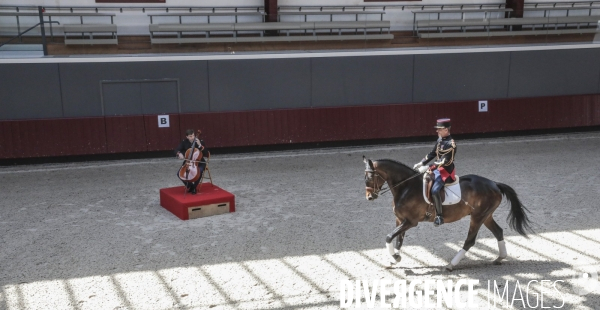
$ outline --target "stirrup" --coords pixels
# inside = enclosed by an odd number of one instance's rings
[[[436,215],[434,222],[434,226],[437,227],[443,224],[444,224],[443,217],[439,215],[437,217]]]

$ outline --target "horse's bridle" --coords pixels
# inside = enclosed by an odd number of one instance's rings
[[[373,173],[373,176],[375,176],[370,179],[374,179],[374,177],[377,177],[383,180],[383,182],[380,187],[377,187],[374,180],[373,181],[374,187],[365,187],[367,191],[371,189],[371,193],[374,197],[374,199],[390,191],[394,188],[408,181],[425,173],[425,172],[416,174],[400,182],[395,185],[390,187],[388,183],[388,188],[384,189],[382,192],[384,185],[388,182],[384,179],[375,171],[373,169],[367,168],[365,171],[365,180],[368,179],[368,173]]]
[[[366,190],[371,192],[371,196],[372,194],[376,199],[379,195],[379,193],[383,188],[387,181],[380,176],[377,172],[369,168],[365,170],[365,180],[369,179],[368,175],[368,173],[373,173],[373,177],[369,178],[372,180],[373,184],[374,187],[370,187],[366,186]],[[382,186],[377,186],[376,182],[375,182],[374,178],[379,178],[384,182],[380,185]]]

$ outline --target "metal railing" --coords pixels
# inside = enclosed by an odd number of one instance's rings
[[[175,11],[186,11],[190,12],[199,11],[209,11],[213,12],[228,11],[251,11],[264,12],[264,6],[165,6],[45,6],[45,11],[67,11],[71,12],[80,11],[91,11],[95,12],[108,11],[116,11],[120,12],[129,11],[139,11],[144,13],[147,11],[162,11],[166,12]],[[456,8],[491,8],[505,6],[504,2],[500,3],[487,3],[483,4],[465,3],[420,4],[394,5],[315,5],[300,6],[296,5],[292,6],[283,5],[278,7],[278,11],[283,10],[301,11],[306,10],[316,10],[320,11],[329,10],[335,11],[360,10],[370,10],[377,9],[381,10],[392,9],[398,9],[403,10],[407,9]],[[37,6],[0,5],[0,11],[9,11],[18,12],[36,10]]]
[[[554,7],[564,7],[571,7],[582,6],[587,5],[592,6],[595,4],[600,4],[600,1],[568,1],[566,2],[527,2],[525,3],[525,7],[547,7],[545,6]]]
[[[163,11],[167,12],[175,10],[178,11],[186,11],[190,12],[199,11],[225,12],[230,11],[238,12],[239,11],[255,11],[259,12],[264,10],[264,6],[185,6],[106,6],[46,6],[43,8],[47,11],[68,11],[72,13],[76,11],[92,11],[97,13],[101,11],[118,11],[122,13],[125,11],[139,11],[143,13],[147,11]],[[30,6],[10,6],[2,5],[0,7],[0,11],[5,10],[12,10],[16,12],[20,12],[23,10],[34,10],[38,7]]]
[[[496,3],[450,3],[428,4],[383,5],[309,5],[305,6],[297,5],[282,5],[278,6],[278,11],[285,10],[297,11],[310,10],[318,10],[316,11],[330,10],[334,11],[382,9],[380,10],[393,9],[407,10],[446,9],[460,9],[475,8],[479,9],[488,8],[501,8],[505,6],[505,2],[498,2]],[[199,11],[210,11],[214,12],[225,11],[232,11],[236,12],[241,11],[264,11],[264,6],[161,6],[155,5],[149,6],[146,5],[142,6],[45,6],[44,9],[51,11],[67,11],[71,12],[80,11],[91,11],[95,12],[106,11],[140,11],[145,13],[147,11],[162,11],[166,12],[175,11],[186,11],[190,12]],[[572,7],[581,6],[592,6],[596,4],[600,5],[600,0],[598,1],[567,1],[545,2],[535,1],[529,2],[525,2],[525,7],[557,7],[568,6]],[[17,12],[37,10],[38,6],[4,5],[0,5],[0,11],[10,11]]]
[[[44,18],[44,11],[43,7],[39,6],[38,7],[38,13],[40,22],[15,36],[7,41],[0,43],[0,48],[5,45],[13,41],[18,38],[20,38],[26,33],[30,31],[39,26],[41,27],[41,36],[42,40],[43,52],[44,56],[48,56],[46,37],[44,24],[47,23],[53,24],[54,23],[61,24],[57,21],[44,21],[43,16]]]
[[[503,1],[502,3],[487,3],[483,4],[465,3],[455,3],[433,4],[427,4],[387,5],[324,5],[314,6],[316,5],[300,6],[296,5],[290,6],[286,5],[278,6],[278,11],[288,10],[295,11],[311,10],[318,11],[328,10],[335,11],[346,11],[363,10],[363,11],[379,9],[379,10],[394,9],[398,9],[402,10],[409,9],[426,9],[437,8],[441,9],[448,8],[463,8],[467,7],[480,8],[492,8],[501,7],[505,5]]]
[[[278,6],[278,11],[301,11],[310,10],[319,11],[328,10],[335,11],[360,10],[379,9],[383,10],[390,9],[411,10],[422,10],[437,9],[441,10],[448,9],[475,9],[496,8],[500,9],[505,7],[506,3],[504,2],[499,2],[495,3],[450,3],[428,4],[385,5],[309,5],[305,6],[293,5],[284,5]],[[533,2],[525,2],[525,7],[565,7],[592,6],[595,4],[600,4],[600,1],[570,1],[542,2],[537,1]]]
[[[466,9],[503,8],[506,2],[498,2],[496,3],[450,3],[428,4],[386,5],[309,5],[305,6],[295,5],[284,5],[278,6],[278,11],[323,11],[327,10],[332,11],[378,10],[395,9],[405,10],[452,9]],[[224,12],[231,11],[235,12],[248,11],[264,12],[264,6],[153,6],[44,6],[45,11],[53,11],[57,12],[68,11],[72,13],[77,11],[82,12],[86,12],[116,11],[120,12],[129,11],[139,11],[144,13],[147,11],[163,11],[168,13],[172,11],[203,12]],[[542,2],[537,1],[533,2],[525,2],[525,7],[574,7],[600,5],[600,1],[570,1]],[[37,10],[37,6],[0,5],[0,12],[6,12],[11,11],[15,12],[32,11]]]
[[[308,11],[338,11],[342,12],[351,11],[367,11],[371,9],[374,10],[384,10],[389,7],[397,7],[393,5],[339,5],[321,5],[317,6],[313,5],[304,6],[292,5],[283,5],[278,7],[278,11],[295,11],[299,12]]]

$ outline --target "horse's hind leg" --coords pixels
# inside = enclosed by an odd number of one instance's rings
[[[496,265],[500,265],[502,260],[507,257],[507,253],[505,243],[503,239],[503,230],[495,221],[491,215],[485,220],[484,224],[494,235],[498,242],[499,253],[499,257],[493,262]]]
[[[457,253],[450,263],[446,266],[446,270],[452,271],[455,266],[460,262],[467,252],[475,243],[478,232],[482,224],[482,221],[475,221],[472,217],[470,224],[469,232],[462,249]]]

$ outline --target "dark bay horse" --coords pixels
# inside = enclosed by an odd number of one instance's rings
[[[476,237],[481,225],[485,225],[493,234],[498,242],[499,256],[493,263],[498,264],[508,256],[503,238],[503,229],[493,220],[493,214],[500,204],[504,195],[510,204],[510,212],[508,218],[511,228],[526,237],[526,231],[531,231],[530,222],[526,213],[527,209],[522,205],[516,193],[510,186],[492,181],[477,175],[467,175],[458,177],[462,195],[460,203],[443,206],[444,222],[449,223],[459,220],[467,215],[471,216],[469,231],[463,246],[446,268],[449,272],[458,264],[465,254],[475,243]],[[420,174],[404,164],[393,160],[387,159],[372,161],[363,157],[366,166],[365,173],[366,195],[367,200],[375,200],[378,196],[386,181],[393,196],[394,213],[396,217],[396,228],[386,236],[386,246],[395,263],[401,260],[400,251],[406,231],[411,228],[417,226],[419,222],[433,222],[435,217],[435,209],[426,202],[423,197],[423,178]],[[397,243],[391,245],[395,237]]]

